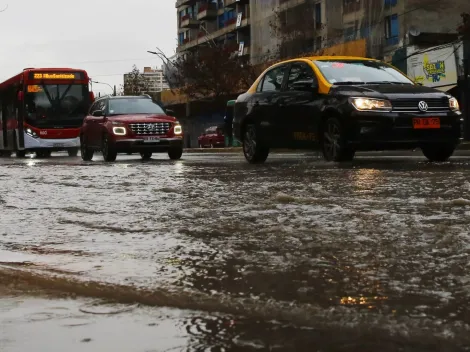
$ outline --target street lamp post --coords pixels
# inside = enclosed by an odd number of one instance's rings
[[[102,84],[109,86],[113,92],[113,96],[116,96],[117,95],[116,90],[116,85],[114,85],[114,88],[109,84],[108,83],[96,81],[90,80],[91,83]]]

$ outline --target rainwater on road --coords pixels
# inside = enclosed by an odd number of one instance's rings
[[[470,345],[470,176],[470,159],[458,156],[447,163],[433,165],[418,157],[359,157],[352,163],[341,165],[327,163],[311,155],[295,154],[275,154],[264,165],[248,165],[239,154],[186,154],[181,161],[170,161],[163,155],[144,162],[137,156],[119,156],[115,163],[105,163],[99,155],[90,163],[58,154],[49,159],[0,159],[0,271],[20,277],[88,297],[103,298],[121,303],[141,303],[140,313],[125,312],[131,331],[138,320],[148,324],[163,309],[171,310],[161,324],[175,326],[198,326],[211,320],[210,337],[196,347],[175,337],[171,350],[231,350],[302,351],[344,351],[364,350],[399,351],[458,351]],[[0,302],[10,302],[3,311],[16,316],[21,299],[9,297]],[[145,335],[125,351],[150,351]],[[29,351],[14,334],[10,351]],[[234,327],[228,334],[225,323],[237,321]],[[11,319],[3,322],[0,304],[0,324],[13,324]],[[108,351],[101,345],[95,345],[96,351]],[[81,302],[66,302],[72,309]],[[91,340],[86,351],[95,351]],[[107,317],[96,324],[106,325]]]

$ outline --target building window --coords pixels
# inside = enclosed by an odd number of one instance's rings
[[[384,0],[385,8],[390,8],[396,6],[398,2],[398,0]]]
[[[321,3],[316,3],[315,6],[315,28],[317,29],[321,29],[322,25],[322,12]]]
[[[350,13],[355,12],[360,10],[360,0],[343,0],[343,13]]]
[[[385,37],[387,46],[396,45],[399,43],[399,27],[398,16],[399,15],[395,14],[390,16],[385,17]]]

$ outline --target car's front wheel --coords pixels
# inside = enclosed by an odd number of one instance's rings
[[[259,136],[260,134],[259,128],[257,128],[255,124],[247,125],[243,137],[243,151],[245,158],[248,162],[253,164],[260,163],[264,163],[268,157],[269,153],[269,147],[264,145],[260,140]]]
[[[183,153],[183,149],[181,148],[173,148],[168,151],[168,155],[171,160],[177,160],[181,158]]]
[[[142,160],[147,160],[151,159],[152,155],[152,152],[142,152],[140,153]]]
[[[89,148],[88,147],[86,139],[82,137],[81,142],[80,151],[82,160],[85,161],[90,161],[93,159],[94,151]]]
[[[20,150],[16,151],[16,157],[19,158],[25,158],[26,156],[26,151],[24,150]]]
[[[347,145],[347,144],[343,127],[339,119],[335,118],[328,118],[325,122],[323,127],[322,146],[323,155],[326,161],[342,162],[346,161],[350,161],[354,158],[355,152],[352,148]]]
[[[450,143],[438,143],[434,144],[428,144],[421,146],[421,151],[422,149],[423,154],[429,161],[434,162],[444,162],[448,160],[453,154],[456,148],[456,144]]]
[[[113,144],[108,135],[109,134],[105,134],[103,137],[102,146],[102,151],[103,157],[106,162],[112,162],[116,160],[117,156],[117,152]]]
[[[42,151],[37,151],[36,153],[36,157],[39,158],[47,158],[51,157],[51,151],[47,150],[40,150]]]

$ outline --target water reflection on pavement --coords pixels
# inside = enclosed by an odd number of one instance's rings
[[[193,155],[176,162],[160,159],[145,162],[126,156],[109,165],[99,161],[84,163],[75,158],[54,158],[49,160],[3,161],[0,170],[0,208],[0,261],[5,265],[26,267],[39,275],[52,273],[72,278],[76,282],[93,281],[161,293],[168,306],[207,311],[208,305],[191,298],[198,294],[210,299],[212,311],[238,312],[247,318],[243,331],[253,333],[248,346],[258,339],[266,346],[266,339],[274,341],[280,336],[296,337],[291,343],[307,341],[322,327],[322,336],[332,336],[328,345],[314,338],[320,349],[332,350],[340,338],[337,329],[349,329],[360,326],[360,332],[382,327],[390,348],[405,335],[415,337],[408,341],[413,350],[431,349],[427,344],[434,336],[456,343],[468,342],[469,298],[470,203],[468,174],[470,162],[464,158],[438,165],[427,164],[422,158],[360,158],[352,164],[338,166],[300,155],[277,155],[264,165],[249,166],[237,155]],[[268,320],[281,318],[316,330],[280,328],[254,323],[260,316]],[[361,344],[374,346],[374,339],[360,336]],[[417,338],[428,331],[427,339]],[[356,335],[345,333],[349,341]],[[290,346],[285,340],[279,345]]]

